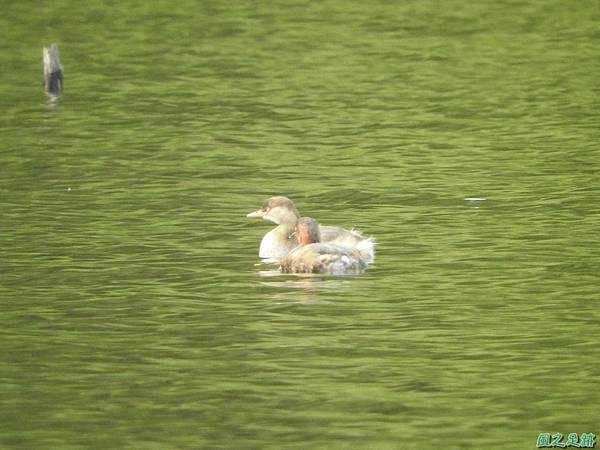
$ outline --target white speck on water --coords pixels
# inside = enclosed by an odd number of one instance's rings
[[[487,199],[483,197],[466,197],[465,196],[464,201],[478,202],[480,201],[484,201]]]

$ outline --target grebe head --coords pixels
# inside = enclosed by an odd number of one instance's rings
[[[296,235],[299,245],[306,245],[314,243],[319,243],[321,239],[320,234],[319,226],[318,222],[314,219],[309,217],[301,217],[296,226]]]
[[[247,218],[263,218],[264,220],[268,220],[276,224],[295,224],[300,216],[299,213],[294,204],[289,198],[282,196],[277,196],[267,199],[259,210],[247,214]]]

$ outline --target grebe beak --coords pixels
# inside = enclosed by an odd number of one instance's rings
[[[265,211],[261,210],[259,210],[252,212],[248,213],[246,217],[249,218],[263,218],[265,214]]]

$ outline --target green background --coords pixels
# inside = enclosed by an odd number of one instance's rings
[[[180,449],[534,449],[539,432],[600,432],[599,226],[600,104],[600,9],[598,1],[361,1],[279,2],[171,1],[83,2],[3,2],[0,20],[0,334],[0,448],[104,449],[109,448]],[[270,225],[244,218],[275,193],[292,197],[301,211],[325,224],[355,227],[378,240],[376,263],[362,276],[310,278],[277,275],[273,266],[258,265],[258,244]],[[57,103],[47,102],[41,87],[41,48],[58,42],[65,71],[65,92]]]

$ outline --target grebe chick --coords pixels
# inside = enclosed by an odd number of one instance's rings
[[[298,220],[295,232],[299,245],[286,257],[281,261],[281,271],[285,273],[324,273],[337,274],[360,273],[367,268],[370,256],[368,251],[362,251],[358,248],[353,248],[338,244],[322,243],[318,223],[315,219],[305,217]]]
[[[265,234],[260,244],[259,257],[267,259],[280,259],[289,254],[298,244],[294,231],[300,215],[292,200],[283,196],[275,196],[263,201],[262,208],[246,215],[250,218],[260,218],[276,223],[277,227]],[[374,241],[370,238],[365,238],[358,232],[330,226],[319,226],[320,242],[340,244],[349,248],[360,248],[368,253],[368,263],[374,260]]]

